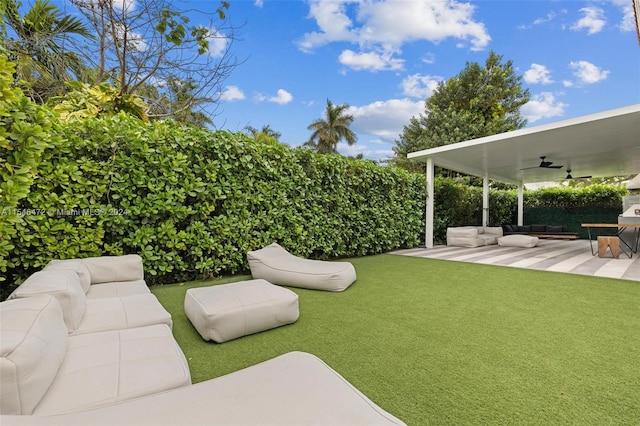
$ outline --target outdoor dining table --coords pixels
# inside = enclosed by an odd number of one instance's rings
[[[634,229],[633,239],[630,246],[624,239],[620,238],[620,240],[629,250],[628,255],[621,245],[621,250],[631,258],[633,253],[638,253],[638,249],[640,245],[640,223],[631,224],[617,223],[619,224],[609,223],[584,223],[580,225],[584,228],[587,228],[588,236],[592,255],[596,255],[597,251],[594,251],[591,233],[591,229],[615,229],[615,236],[619,237],[627,228]]]

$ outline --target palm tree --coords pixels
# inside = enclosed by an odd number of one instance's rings
[[[24,16],[20,17],[17,0],[5,0],[0,2],[0,15],[11,32],[3,41],[4,48],[8,53],[10,59],[17,64],[16,80],[26,82],[27,86],[23,88],[30,97],[38,102],[42,102],[52,95],[59,95],[64,88],[64,82],[81,79],[85,74],[90,72],[77,54],[70,50],[68,46],[74,43],[74,37],[79,36],[90,39],[94,37],[79,19],[70,15],[64,15],[58,7],[45,0],[37,0]]]
[[[337,154],[337,144],[344,139],[350,146],[356,143],[357,139],[356,135],[349,127],[354,120],[354,116],[345,113],[349,107],[347,104],[335,105],[327,98],[327,104],[325,112],[326,119],[318,119],[308,126],[308,130],[313,130],[311,137],[304,145],[312,148],[320,153]]]
[[[276,131],[271,128],[269,124],[263,125],[261,130],[248,125],[244,128],[254,137],[254,139],[258,140],[261,138],[269,138],[279,142],[279,138],[281,137],[281,133]]]

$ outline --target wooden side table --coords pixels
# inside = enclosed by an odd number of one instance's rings
[[[608,246],[609,250],[610,248],[611,253],[615,259],[619,259],[620,249],[620,240],[618,236],[597,236],[598,244],[598,258],[604,258]]]

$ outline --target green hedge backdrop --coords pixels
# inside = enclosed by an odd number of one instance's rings
[[[296,255],[319,259],[361,256],[424,243],[426,177],[393,167],[381,167],[370,161],[316,153],[303,149],[291,149],[277,143],[261,143],[242,133],[214,132],[180,125],[171,121],[147,123],[125,113],[64,121],[43,106],[33,104],[12,86],[11,66],[0,56],[0,222],[0,279],[3,294],[53,259],[137,253],[143,257],[148,283],[176,282],[247,271],[246,252],[277,241]],[[627,190],[611,186],[593,185],[583,188],[553,188],[525,192],[525,224],[563,225],[576,232],[580,222],[615,222]],[[444,243],[447,226],[480,225],[482,213],[482,189],[450,178],[435,178],[435,240]],[[490,190],[490,225],[515,223],[517,199],[515,190]]]

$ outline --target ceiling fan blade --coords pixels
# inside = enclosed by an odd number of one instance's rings
[[[565,179],[569,180],[570,179],[587,179],[592,177],[591,175],[587,176],[583,176],[573,177],[571,174],[571,169],[568,169],[567,171],[567,175]]]
[[[554,166],[552,165],[550,165],[543,168],[558,169],[559,169],[563,167],[562,165],[558,165]]]

